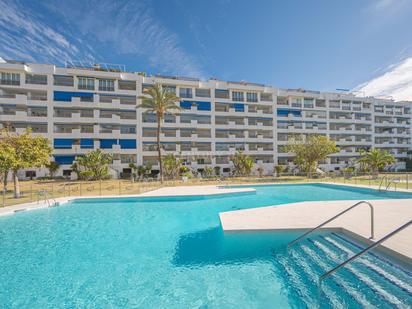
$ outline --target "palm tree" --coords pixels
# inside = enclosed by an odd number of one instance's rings
[[[157,120],[157,146],[160,175],[161,182],[163,183],[163,168],[161,152],[161,145],[160,141],[161,125],[164,119],[165,115],[171,113],[175,110],[179,112],[182,108],[176,104],[180,101],[180,98],[176,96],[176,94],[159,84],[156,84],[151,87],[144,90],[144,96],[139,97],[142,101],[142,103],[136,107],[146,109],[145,113],[155,113]]]
[[[370,151],[361,153],[361,157],[357,160],[360,164],[368,166],[372,172],[376,175],[380,172],[378,171],[381,170],[388,165],[392,164],[396,162],[394,155],[390,154],[389,152],[385,150],[375,149],[371,149]]]

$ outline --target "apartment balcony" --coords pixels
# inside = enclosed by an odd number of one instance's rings
[[[5,94],[7,95],[0,95],[0,104],[14,104],[27,105],[28,99],[27,100],[27,95],[19,94],[11,95]]]

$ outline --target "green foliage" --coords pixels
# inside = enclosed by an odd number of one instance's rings
[[[176,178],[179,174],[181,166],[182,161],[174,156],[173,154],[169,154],[163,158],[164,163],[163,168],[163,172],[164,174],[167,178],[172,179]]]
[[[2,153],[0,160],[3,173],[11,171],[13,175],[14,189],[14,195],[16,198],[20,197],[20,191],[17,173],[20,169],[35,168],[43,166],[49,163],[52,150],[49,144],[48,139],[41,136],[32,136],[29,128],[24,134],[16,134],[11,132],[7,129],[1,130],[1,134],[0,152]]]
[[[152,113],[156,115],[157,121],[157,142],[158,158],[160,170],[160,178],[163,183],[163,165],[161,151],[160,135],[161,129],[161,124],[166,114],[169,114],[175,111],[180,111],[181,107],[177,103],[181,100],[175,93],[171,93],[168,89],[159,84],[156,84],[144,90],[144,95],[138,98],[141,99],[141,103],[137,108],[144,108],[146,113]]]
[[[315,170],[316,171],[318,164],[318,162],[324,160],[328,155],[339,152],[339,148],[337,147],[335,142],[329,139],[328,137],[320,135],[311,135],[306,137],[306,138],[302,136],[298,138],[291,140],[286,147],[286,151],[294,154],[294,163],[299,167],[301,171],[309,173],[308,174],[310,178]]]
[[[278,176],[283,172],[285,171],[286,167],[287,166],[281,165],[276,165],[275,167],[274,165],[274,170],[276,175]]]
[[[211,178],[209,177],[213,176],[214,170],[212,167],[208,166],[207,166],[203,169],[202,173],[202,177],[207,178]]]
[[[355,168],[353,167],[348,167],[341,169],[341,170],[345,178],[350,178],[355,171]]]
[[[237,176],[249,176],[251,173],[252,169],[254,165],[254,160],[249,156],[245,154],[241,151],[237,151],[232,157],[231,155],[231,162],[232,160],[234,166],[233,170],[233,174]]]
[[[183,166],[180,167],[180,172],[179,170],[180,175],[182,175],[188,172],[189,172],[189,168],[188,167],[183,165]]]
[[[50,178],[54,178],[55,174],[59,169],[60,168],[60,164],[58,164],[58,163],[54,161],[50,161],[49,163],[44,166],[49,170],[49,172]]]
[[[137,166],[136,164],[132,163],[130,163],[129,166],[132,169],[132,173],[133,179],[142,179],[146,176],[150,174],[152,167],[151,165],[144,166],[144,165]]]
[[[97,149],[90,152],[83,156],[80,156],[76,158],[77,163],[74,167],[72,164],[73,171],[75,171],[80,179],[99,180],[105,179],[109,177],[109,164],[111,164],[113,160],[113,154],[104,153],[101,149]]]
[[[6,192],[7,190],[7,181],[8,175],[12,167],[11,161],[12,163],[14,156],[14,148],[12,147],[3,140],[0,140],[0,174],[2,178],[3,184],[3,188]]]
[[[395,157],[387,151],[386,150],[374,149],[369,150],[371,151],[365,152],[366,151],[361,152],[361,157],[356,161],[359,163],[369,168],[374,174],[378,174],[380,170],[383,170],[387,165],[394,164],[396,161]]]
[[[220,176],[221,172],[221,167],[219,166],[215,166],[214,168],[214,172],[216,176]]]

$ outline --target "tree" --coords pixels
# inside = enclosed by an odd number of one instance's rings
[[[80,156],[76,158],[77,163],[74,170],[82,179],[100,180],[108,177],[109,173],[109,164],[111,164],[113,160],[113,154],[104,153],[101,149],[97,149],[92,151],[83,156]]]
[[[161,150],[160,136],[161,130],[161,126],[164,119],[165,115],[171,113],[175,111],[179,111],[182,109],[177,104],[181,99],[175,95],[177,94],[171,92],[166,88],[159,84],[156,84],[144,90],[145,96],[138,97],[141,99],[142,103],[136,107],[146,109],[145,113],[153,113],[156,115],[157,123],[157,144],[158,158],[160,173],[160,177],[162,183],[163,181],[163,168]]]
[[[176,178],[179,174],[182,162],[180,159],[176,158],[173,154],[168,154],[164,159],[163,171],[164,175],[168,178]]]
[[[280,176],[280,174],[284,171],[286,167],[283,165],[276,165],[275,167],[274,165],[274,170],[276,177]]]
[[[140,165],[138,166],[133,163],[130,163],[129,166],[132,170],[133,171],[132,175],[133,179],[139,178],[140,179],[144,178],[147,175],[151,172],[152,167],[151,165],[143,166],[145,165]]]
[[[214,169],[212,167],[208,166],[206,166],[203,170],[201,174],[203,175],[201,176],[205,178],[209,178],[213,175]]]
[[[0,174],[2,177],[3,184],[3,188],[4,192],[7,192],[8,176],[10,171],[12,167],[12,163],[14,156],[14,149],[8,144],[3,140],[1,140],[0,143]]]
[[[134,163],[129,163],[129,167],[132,171],[131,176],[131,180],[134,181],[137,177],[137,172],[138,168],[136,164]]]
[[[261,178],[263,177],[264,170],[263,166],[259,166],[257,169],[257,171],[260,179]]]
[[[387,165],[394,164],[396,161],[395,157],[387,151],[386,150],[374,149],[369,150],[371,151],[361,153],[361,157],[357,160],[363,167],[365,165],[369,167],[373,174],[378,175],[379,171],[385,168]]]
[[[233,170],[233,174],[239,176],[247,176],[251,174],[252,169],[254,165],[254,160],[249,156],[245,154],[241,151],[237,151],[231,158],[231,160],[234,166]]]
[[[286,152],[294,153],[294,163],[299,167],[301,171],[307,172],[309,177],[312,177],[313,172],[315,172],[318,166],[318,162],[324,160],[329,155],[334,153],[339,152],[339,148],[337,147],[335,142],[329,139],[328,137],[320,135],[310,135],[305,138],[304,136],[299,137],[295,139],[292,139],[286,147]]]
[[[50,178],[54,178],[55,173],[59,170],[60,166],[60,164],[54,161],[50,161],[49,163],[45,165],[46,167],[49,171]]]
[[[20,198],[20,188],[17,174],[20,169],[33,168],[44,166],[50,162],[50,156],[52,151],[48,139],[41,136],[31,136],[31,129],[27,129],[25,133],[21,134],[13,134],[8,129],[1,131],[2,147],[8,148],[9,154],[8,160],[6,165],[9,165],[13,176],[14,192],[14,198]]]

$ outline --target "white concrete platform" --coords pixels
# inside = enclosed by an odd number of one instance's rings
[[[274,231],[295,230],[299,229],[306,230],[316,226],[357,202],[356,200],[348,200],[346,201],[323,201],[294,203],[281,205],[233,211],[220,213],[220,218],[223,230],[227,232],[266,231]],[[375,240],[379,239],[393,230],[412,219],[412,199],[395,199],[391,200],[374,200],[368,201],[374,206],[375,214]],[[354,209],[324,227],[326,228],[335,228],[360,236],[363,240],[367,241],[370,236],[370,209],[366,204]],[[408,260],[407,263],[412,262],[412,226],[385,242],[383,246],[390,251],[400,254]]]
[[[212,185],[208,186],[188,186],[166,187],[147,192],[146,192],[139,196],[150,196],[154,197],[163,196],[186,196],[207,195],[214,195],[225,194],[238,193],[255,192],[255,189],[246,187],[242,188],[225,188],[221,186]]]

